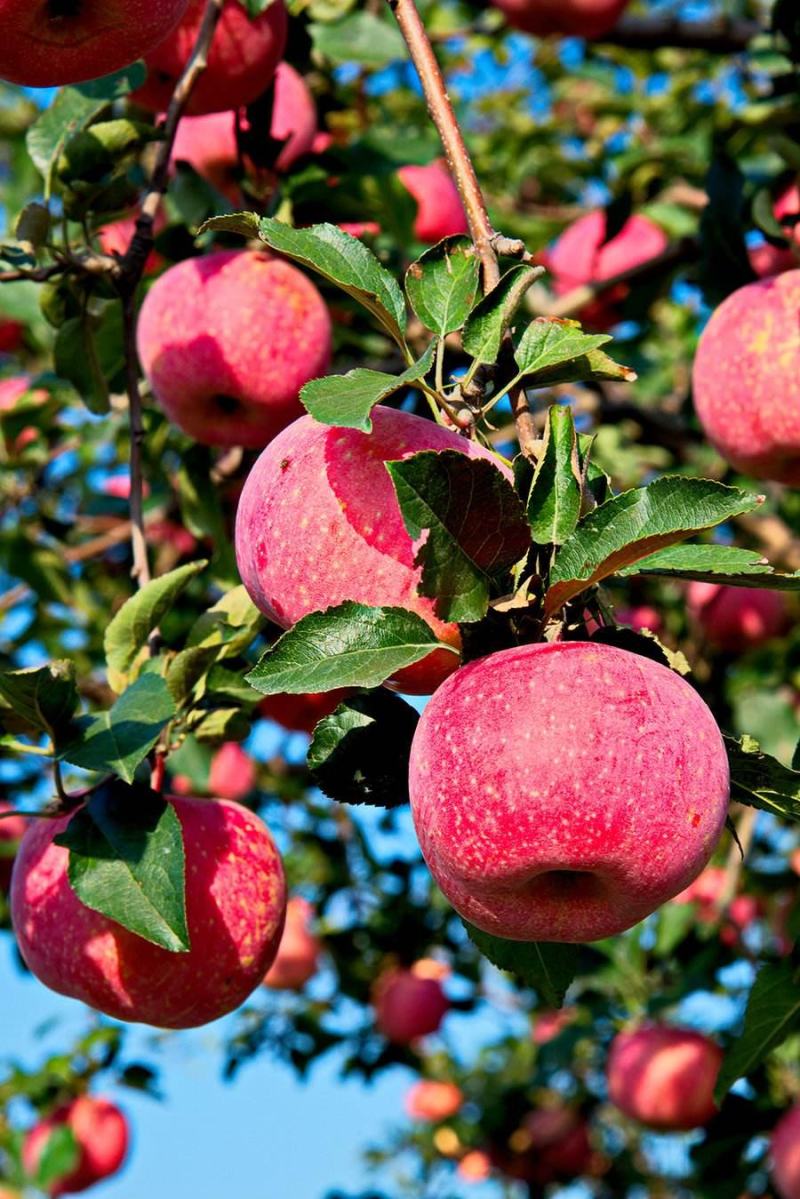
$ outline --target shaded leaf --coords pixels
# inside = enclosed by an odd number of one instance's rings
[[[342,702],[333,713],[325,717],[317,724],[308,753],[308,763],[314,781],[326,795],[339,802],[395,807],[408,802],[408,763],[411,743],[419,718],[415,710],[399,697],[382,689],[363,695],[357,695]]]
[[[405,278],[405,290],[413,310],[424,326],[441,338],[461,328],[473,307],[479,289],[479,262],[472,240],[465,236],[452,236],[444,239],[429,249],[408,268]]]
[[[188,634],[186,641],[186,647],[218,647],[217,659],[239,656],[249,648],[255,638],[267,623],[265,618],[254,605],[242,584],[229,591],[195,621]]]
[[[755,739],[746,735],[738,739],[726,735],[724,739],[728,755],[731,777],[731,790],[732,798],[749,806],[772,812],[790,820],[800,820],[800,771],[786,767],[776,759],[763,752]]]
[[[66,87],[59,90],[52,102],[28,129],[26,136],[26,146],[31,159],[46,181],[48,182],[53,164],[65,140],[85,125],[106,106],[107,99],[86,94],[74,87]]]
[[[725,1056],[715,1089],[715,1097],[719,1103],[737,1079],[746,1076],[762,1064],[770,1052],[782,1043],[789,1035],[800,1027],[800,992],[796,969],[788,962],[763,964],[757,975],[750,993],[742,1030],[732,1043]]]
[[[522,984],[534,988],[546,1007],[557,1008],[562,1006],[566,992],[576,975],[581,947],[574,944],[547,942],[524,942],[502,939],[480,930],[462,918],[465,927],[470,938],[482,954],[495,966],[514,975]]]
[[[74,662],[66,660],[56,660],[40,668],[0,673],[0,699],[9,705],[10,713],[16,721],[21,721],[32,730],[47,733],[55,743],[59,741],[68,727],[80,702],[76,686]],[[0,708],[0,726],[5,725],[3,704]]]
[[[374,406],[403,388],[423,378],[431,367],[436,346],[432,343],[426,350],[421,359],[398,376],[364,368],[356,368],[343,375],[332,375],[310,381],[302,388],[300,396],[302,403],[314,419],[327,425],[358,429],[369,434],[372,430],[371,412]]]
[[[525,294],[535,280],[542,273],[541,268],[519,264],[509,269],[490,293],[483,298],[473,310],[464,326],[462,337],[463,348],[472,358],[481,363],[490,364],[496,361],[504,333],[509,327]]]
[[[756,551],[721,545],[677,545],[647,556],[619,573],[625,576],[644,574],[714,582],[737,586],[789,591],[800,590],[800,572],[789,574],[776,573],[771,565]]]
[[[139,60],[122,69],[96,79],[72,85],[72,89],[89,99],[104,100],[109,101],[122,98],[143,85],[147,76],[147,68],[143,62]]]
[[[401,608],[376,608],[348,601],[338,606],[306,616],[269,648],[246,678],[255,689],[265,695],[319,692],[346,687],[377,687],[396,672],[421,660],[434,650],[455,653],[452,648],[438,641],[430,626],[420,616]]]
[[[142,938],[173,953],[187,952],[190,947],[185,905],[185,859],[181,824],[174,807],[149,789],[126,787],[115,781],[94,792],[88,803],[74,815],[66,829],[56,838],[56,843],[70,849],[68,875],[71,887],[81,902]]]
[[[73,725],[76,734],[61,750],[59,757],[84,769],[100,772],[112,772],[129,783],[133,782],[136,769],[154,746],[163,728],[175,714],[175,707],[164,680],[160,676],[151,673],[143,675],[124,692],[110,710],[79,718]]]
[[[436,599],[437,614],[445,621],[479,621],[487,612],[491,578],[508,569],[528,552],[531,535],[519,500],[511,485],[490,461],[449,450],[443,452],[425,451],[386,465],[395,488],[406,528],[414,542],[427,530],[429,534],[417,552],[414,564],[422,566],[422,577],[418,585],[420,593]]]
[[[395,25],[368,11],[358,11],[334,22],[312,22],[309,27],[314,50],[335,64],[355,63],[373,69],[384,67],[407,56],[404,40]]]

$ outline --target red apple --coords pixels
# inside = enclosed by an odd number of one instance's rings
[[[331,714],[346,697],[351,694],[350,689],[339,689],[323,693],[311,693],[303,695],[278,695],[265,697],[258,706],[260,715],[275,722],[289,731],[312,734],[320,720]]]
[[[565,230],[545,256],[545,264],[551,273],[556,294],[564,295],[583,285],[601,283],[627,270],[645,263],[661,254],[668,246],[668,238],[662,229],[645,215],[633,214],[612,239],[606,240],[606,211],[593,211],[578,219]],[[629,285],[622,283],[608,289],[579,313],[581,320],[597,329],[606,329],[620,320],[619,306],[629,293]]]
[[[685,1131],[705,1125],[717,1113],[713,1094],[723,1055],[718,1046],[706,1036],[687,1029],[645,1025],[635,1030],[618,1034],[611,1046],[607,1068],[609,1100],[626,1115],[651,1128],[661,1131]]]
[[[557,1180],[570,1180],[587,1173],[592,1163],[593,1155],[587,1124],[577,1110],[564,1106],[552,1108],[541,1108],[529,1113],[522,1125],[509,1139],[509,1147],[496,1147],[493,1152],[494,1163],[505,1175],[542,1187]]]
[[[225,0],[223,13],[215,34],[206,69],[192,92],[186,111],[192,115],[233,109],[249,105],[269,86],[285,48],[288,20],[283,0],[274,0],[261,15],[251,19],[239,0]],[[156,112],[165,111],[178,80],[194,48],[205,10],[205,0],[189,0],[188,8],[176,29],[145,57],[149,78],[132,96],[136,102]]]
[[[164,272],[151,288],[142,307],[138,327],[138,349],[141,363],[157,401],[180,428],[203,444],[261,448],[302,411],[298,396],[303,384],[327,370],[331,353],[331,324],[327,309],[316,287],[294,266],[261,252],[224,251],[186,260]]]
[[[741,653],[780,635],[786,627],[787,615],[784,597],[780,592],[694,581],[687,587],[687,610],[709,643],[717,648],[728,652]]]
[[[709,866],[683,891],[673,898],[675,903],[696,903],[696,920],[702,924],[715,924],[723,916],[718,905],[726,887],[727,875],[723,867]],[[724,944],[733,945],[739,942],[741,932],[763,914],[763,906],[757,897],[741,893],[730,900],[724,912],[725,923],[720,932],[720,938]]]
[[[253,760],[238,743],[230,741],[223,744],[215,753],[211,762],[208,786],[210,794],[214,797],[229,800],[238,801],[243,799],[254,789],[256,782],[256,769]]]
[[[24,335],[24,326],[17,321],[0,316],[0,353],[4,353],[8,354],[13,353],[21,347]]]
[[[146,531],[148,542],[152,545],[159,546],[166,545],[170,547],[178,557],[186,557],[192,555],[197,547],[197,540],[189,530],[173,521],[166,519],[146,522]]]
[[[49,87],[89,80],[111,73],[132,63],[150,50],[173,30],[184,13],[187,0],[89,0],[49,0],[44,4],[33,4],[26,0],[0,0],[0,26],[4,34],[0,48],[0,79],[30,87]]]
[[[512,27],[537,36],[559,34],[589,38],[599,37],[611,30],[627,7],[629,0],[492,0],[503,13]]]
[[[97,229],[97,236],[101,249],[106,255],[122,257],[127,253],[136,231],[136,215],[126,215]],[[164,264],[164,259],[154,248],[149,255],[145,264],[145,274],[155,274]],[[167,221],[163,210],[159,209],[154,224],[154,231],[157,235],[166,227]]]
[[[736,469],[757,477],[797,486],[800,482],[800,327],[797,317],[800,306],[800,270],[794,270],[744,286],[732,294],[715,310],[700,338],[693,369],[693,389],[695,409],[706,434],[720,454]]]
[[[319,940],[309,929],[314,916],[314,908],[302,897],[291,897],[288,903],[285,927],[276,956],[263,981],[267,988],[279,990],[300,990],[316,972],[322,948]]]
[[[771,1137],[772,1178],[781,1199],[800,1199],[800,1103],[797,1103],[784,1114],[776,1125]]]
[[[108,1099],[84,1095],[60,1107],[33,1127],[25,1138],[22,1151],[23,1164],[27,1174],[34,1178],[47,1144],[56,1129],[66,1126],[72,1132],[78,1153],[77,1163],[69,1173],[47,1188],[48,1194],[55,1196],[83,1191],[119,1171],[126,1158],[129,1142],[128,1122],[122,1111]]]
[[[407,1115],[416,1120],[438,1122],[449,1118],[457,1113],[463,1104],[463,1094],[458,1086],[451,1082],[430,1080],[421,1080],[412,1086],[406,1095],[404,1104]]]
[[[617,619],[620,624],[630,627],[637,632],[641,632],[646,629],[653,633],[657,634],[662,630],[663,620],[657,609],[648,604],[641,604],[617,610]]]
[[[418,204],[414,227],[414,234],[420,241],[435,243],[443,238],[468,232],[468,224],[459,193],[446,164],[439,159],[425,165],[408,164],[398,169],[397,176]]]
[[[393,968],[385,972],[377,981],[373,990],[373,1003],[377,1028],[390,1041],[400,1044],[407,1044],[437,1031],[450,1006],[443,989],[441,979],[431,967],[438,965],[423,959],[409,969]]]
[[[0,835],[0,893],[7,893],[10,883],[14,859],[21,840],[26,830],[28,822],[22,814],[7,815],[15,810],[8,802],[0,801]]]
[[[70,817],[32,822],[23,838],[12,877],[11,913],[20,951],[30,970],[49,988],[82,1001],[116,1019],[143,1022],[167,1029],[200,1026],[238,1007],[261,982],[276,953],[283,927],[286,899],[282,863],[271,837],[258,817],[233,802],[170,797],[183,829],[186,864],[187,923],[191,942],[191,952],[173,954],[137,936],[106,917],[87,908],[77,899],[67,880],[68,850],[54,844],[54,839],[67,825]]]
[[[403,607],[422,615],[443,642],[460,648],[460,634],[456,625],[440,621],[434,614],[434,601],[417,593],[422,569],[414,565],[416,547],[406,530],[391,480],[384,464],[424,450],[452,450],[498,462],[480,446],[428,420],[397,410],[379,407],[372,412],[373,434],[323,425],[304,415],[271,443],[257,460],[244,486],[237,514],[235,542],[240,575],[253,601],[264,614],[286,629],[308,614],[351,600],[367,605]],[[436,649],[422,661],[399,672],[394,680],[399,689],[416,694],[428,694],[458,665],[457,655]]]
[[[628,929],[684,888],[705,866],[724,827],[729,797],[729,770],[724,744],[712,713],[692,687],[676,673],[651,660],[608,645],[573,641],[530,645],[503,651],[470,663],[445,682],[425,708],[411,748],[410,793],[413,819],[422,851],[436,882],[459,913],[484,931],[510,940],[579,942],[597,940]]]

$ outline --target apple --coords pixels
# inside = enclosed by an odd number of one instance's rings
[[[273,721],[289,731],[312,734],[320,720],[332,713],[341,702],[351,694],[351,689],[339,689],[323,693],[311,693],[296,695],[284,694],[265,697],[259,704],[259,715]]]
[[[406,1113],[412,1119],[424,1121],[438,1122],[449,1118],[457,1113],[463,1104],[464,1097],[459,1087],[452,1082],[431,1080],[420,1080],[412,1086],[406,1095],[404,1103]]]
[[[445,163],[439,159],[424,165],[411,164],[400,167],[397,172],[399,179],[418,205],[414,226],[415,236],[421,241],[434,243],[446,237],[467,233],[469,227],[458,190]]]
[[[498,460],[482,447],[424,418],[380,406],[372,412],[373,433],[323,425],[304,415],[275,438],[259,457],[245,483],[237,512],[235,540],[239,573],[254,603],[267,617],[286,629],[306,615],[350,600],[372,606],[398,606],[420,614],[446,644],[460,648],[460,632],[455,624],[442,622],[435,615],[434,601],[417,593],[422,569],[414,565],[416,546],[407,533],[391,479],[383,463],[426,450],[454,450],[498,464]],[[458,666],[456,654],[436,649],[420,662],[399,672],[392,680],[399,689],[414,694],[428,694]]]
[[[0,379],[0,413],[12,411],[20,399],[27,394],[37,403],[43,403],[48,400],[48,392],[42,388],[31,388],[31,378],[27,375],[18,375]],[[8,452],[12,454],[18,454],[39,436],[38,431],[35,427],[31,426],[22,429],[13,441],[6,439],[6,447]]]
[[[228,800],[239,801],[245,798],[256,786],[256,769],[253,760],[237,742],[227,741],[215,753],[211,762],[208,785],[210,794],[214,797]]]
[[[26,830],[28,821],[22,814],[10,815],[14,810],[13,806],[5,801],[0,801],[0,859],[0,894],[6,894],[9,888],[14,860],[20,842]]]
[[[0,48],[0,79],[28,87],[49,87],[81,82],[109,74],[132,63],[150,50],[174,29],[186,9],[187,0],[89,0],[48,0],[43,4],[33,4],[26,0],[0,0],[0,25],[4,34]]]
[[[714,717],[699,695],[681,676],[653,660],[604,644],[574,641],[520,646],[474,661],[446,680],[425,708],[411,746],[409,786],[412,814],[421,849],[436,882],[458,913],[484,931],[511,940],[578,942],[598,940],[628,929],[687,886],[708,862],[724,826],[729,801],[729,772],[725,747]]]
[[[440,979],[431,967],[437,965],[425,959],[408,968],[391,968],[381,975],[374,986],[372,998],[377,1029],[390,1041],[399,1044],[408,1044],[437,1031],[450,1006]]]
[[[616,614],[619,623],[629,627],[638,633],[646,629],[653,633],[657,634],[663,629],[663,620],[657,609],[648,604],[640,604],[627,608],[619,609]]]
[[[70,1172],[47,1188],[48,1194],[55,1196],[83,1191],[118,1172],[125,1161],[129,1144],[128,1122],[122,1111],[108,1099],[83,1095],[61,1106],[34,1126],[28,1133],[23,1143],[22,1156],[23,1165],[30,1178],[35,1176],[48,1142],[57,1128],[66,1127],[72,1132],[78,1154],[77,1163]]]
[[[53,843],[55,837],[67,827],[70,817],[32,821],[23,838],[12,875],[11,914],[20,952],[35,977],[55,991],[80,1000],[114,1018],[168,1028],[194,1027],[210,1022],[239,1006],[262,980],[277,951],[285,919],[286,899],[283,865],[271,837],[258,817],[233,802],[174,797],[169,798],[182,825],[186,863],[186,908],[191,951],[174,954],[143,939],[79,902],[67,880],[68,850]]]
[[[639,214],[631,215],[615,236],[606,241],[607,220],[605,211],[597,210],[586,214],[571,224],[544,255],[544,262],[552,276],[554,289],[557,295],[564,295],[583,285],[601,283],[625,271],[643,264],[663,253],[669,243],[664,231],[647,216]],[[621,283],[611,287],[582,309],[579,316],[584,323],[600,330],[608,329],[620,319],[619,307],[629,293],[629,284]]]
[[[98,242],[103,253],[112,256],[123,257],[127,253],[136,231],[136,215],[127,215],[100,227],[97,232]],[[154,249],[147,257],[145,265],[145,275],[154,274],[164,266],[164,258]],[[166,228],[167,220],[163,210],[159,209],[154,224],[154,233],[158,234]]]
[[[191,532],[183,526],[173,521],[166,519],[147,521],[146,528],[148,543],[157,547],[168,546],[178,558],[190,556],[194,553],[197,547],[197,540]]]
[[[293,265],[262,252],[224,251],[183,261],[162,274],[146,295],[138,325],[138,348],[141,364],[155,397],[172,421],[196,440],[205,444],[261,448],[302,411],[298,392],[307,381],[326,372],[331,356],[331,322],[325,303],[314,285]]]
[[[20,349],[24,338],[24,326],[18,321],[0,316],[0,353],[7,354],[13,353]]]
[[[608,1099],[628,1117],[658,1131],[685,1131],[704,1126],[717,1112],[713,1094],[723,1055],[719,1047],[705,1035],[687,1029],[644,1024],[636,1030],[619,1033],[612,1042],[607,1065]]]
[[[564,1106],[534,1110],[527,1115],[521,1126],[509,1139],[508,1146],[496,1146],[492,1153],[494,1164],[508,1176],[542,1187],[557,1180],[571,1180],[588,1172],[594,1156],[586,1122],[577,1110]]]
[[[261,15],[250,19],[241,0],[225,0],[222,16],[215,32],[206,68],[193,90],[185,111],[192,115],[236,109],[252,103],[270,84],[286,46],[288,19],[283,0],[274,0]],[[155,112],[165,111],[178,81],[192,53],[206,8],[205,0],[190,0],[184,16],[173,32],[144,57],[149,76],[132,97],[135,102]]]
[[[172,154],[173,163],[183,161],[192,166],[195,171],[236,204],[241,200],[238,179],[239,155],[236,130],[237,114],[234,110],[183,118],[179,124]],[[284,143],[275,160],[274,167],[277,172],[288,172],[298,160],[312,151],[317,129],[316,106],[305,80],[290,64],[283,62],[278,65],[274,80],[274,94],[270,135],[273,140]]]
[[[771,1171],[772,1179],[781,1199],[800,1199],[800,1103],[797,1103],[786,1112],[777,1123],[771,1137]]]
[[[780,592],[694,581],[687,587],[687,610],[709,644],[721,650],[734,653],[741,653],[758,646],[784,632],[787,621],[786,603]]]
[[[800,483],[800,324],[796,318],[800,305],[800,270],[793,270],[743,286],[725,299],[713,313],[700,338],[693,366],[693,393],[696,412],[706,435],[720,454],[737,470],[761,478],[796,486]]]
[[[491,1160],[488,1154],[481,1150],[473,1150],[466,1153],[461,1159],[457,1167],[457,1172],[460,1178],[467,1182],[481,1182],[487,1180],[491,1173]]]
[[[493,0],[494,4],[501,10],[512,27],[537,36],[559,34],[589,38],[599,37],[611,30],[627,7],[629,0]]]
[[[315,913],[312,905],[302,897],[293,897],[288,900],[286,923],[277,954],[263,981],[267,988],[279,990],[300,990],[316,972],[322,948],[320,941],[309,929]]]

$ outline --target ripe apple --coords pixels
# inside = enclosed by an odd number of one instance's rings
[[[225,251],[183,261],[162,274],[151,288],[142,307],[138,327],[139,359],[158,403],[181,429],[201,443],[261,448],[302,411],[298,396],[303,384],[326,371],[331,355],[331,321],[323,299],[312,283],[291,264],[261,252]]]
[[[800,482],[800,327],[797,316],[800,305],[800,270],[794,270],[746,285],[727,297],[712,315],[701,336],[693,367],[693,389],[695,409],[705,432],[720,454],[736,469],[758,477],[797,486]]]
[[[441,890],[462,916],[490,934],[514,940],[580,942],[598,940],[629,928],[683,889],[705,866],[724,827],[729,797],[729,772],[725,748],[713,715],[694,689],[676,673],[654,661],[608,645],[574,641],[521,646],[474,661],[446,681],[425,708],[412,743],[409,786],[413,819],[424,857]]]
[[[734,653],[741,653],[758,646],[782,633],[787,624],[787,612],[784,597],[780,592],[694,581],[687,587],[687,610],[709,643],[719,649]]]
[[[630,0],[492,0],[505,15],[508,22],[512,27],[537,36],[556,34],[594,38],[601,36],[613,28],[626,8]]]
[[[645,263],[661,254],[667,248],[668,239],[663,230],[645,215],[633,214],[615,236],[606,241],[606,213],[600,209],[582,216],[567,228],[544,256],[544,262],[551,274],[556,295],[564,295],[583,285],[601,283],[627,270]],[[621,283],[610,288],[581,310],[579,316],[584,323],[600,330],[608,329],[620,319],[619,307],[629,293],[629,284]]]
[[[241,198],[238,177],[239,155],[236,132],[236,111],[223,111],[192,117],[184,117],[179,124],[172,155],[173,162],[183,161],[194,167],[195,171],[236,204]],[[305,80],[290,64],[283,62],[278,65],[274,80],[274,95],[270,135],[273,140],[284,143],[273,165],[278,172],[288,172],[296,162],[312,150],[317,130],[316,106]]]
[[[691,1030],[653,1025],[645,1025],[635,1030],[618,1034],[612,1043],[607,1064],[608,1093],[610,1101],[626,1115],[653,1129],[664,1131],[685,1131],[705,1125],[717,1111],[713,1094],[723,1055],[719,1047],[707,1037]]]
[[[449,1003],[443,989],[441,978],[433,976],[425,959],[408,969],[392,967],[380,976],[373,989],[373,1003],[377,1028],[390,1041],[400,1044],[408,1044],[426,1035],[436,1032],[449,1008]]]
[[[224,743],[215,753],[211,762],[208,785],[209,791],[212,797],[235,801],[243,800],[253,789],[256,783],[256,769],[253,760],[237,742],[230,741]]]
[[[69,1173],[48,1187],[48,1193],[53,1196],[80,1192],[118,1172],[126,1158],[129,1142],[128,1122],[122,1111],[108,1099],[83,1095],[60,1107],[36,1124],[25,1137],[22,1150],[22,1161],[27,1174],[34,1178],[47,1144],[56,1129],[65,1126],[72,1132],[78,1152],[77,1163]]]
[[[7,815],[15,810],[9,802],[0,801],[0,813],[4,818],[0,819],[0,894],[6,894],[9,888],[14,860],[20,842],[26,830],[28,822],[22,814]]]
[[[97,229],[97,236],[102,252],[108,255],[122,257],[127,253],[136,231],[136,215],[126,215]],[[154,249],[147,257],[145,265],[145,274],[155,274],[164,264],[164,258]],[[166,215],[160,208],[154,222],[154,233],[159,234],[167,225]]]
[[[800,1199],[800,1103],[797,1103],[784,1114],[776,1125],[771,1137],[772,1179],[781,1199]]]
[[[309,929],[314,916],[314,908],[302,897],[293,897],[288,900],[286,923],[277,954],[263,981],[268,988],[279,990],[300,990],[316,972],[322,948],[320,941]]]
[[[44,4],[32,4],[25,0],[0,0],[0,26],[4,34],[0,50],[0,79],[30,87],[48,87],[81,82],[111,73],[132,63],[150,50],[174,29],[186,9],[187,0],[79,0],[49,0]]]
[[[616,615],[619,623],[629,627],[638,633],[646,629],[653,633],[657,634],[663,629],[663,620],[657,609],[648,604],[639,604],[628,608],[622,608],[617,611]]]
[[[412,1119],[424,1121],[438,1122],[449,1118],[457,1113],[463,1104],[463,1094],[458,1086],[451,1082],[431,1080],[420,1080],[412,1086],[406,1095],[404,1103],[406,1113]]]
[[[289,731],[312,734],[320,720],[331,714],[346,697],[351,694],[350,689],[339,689],[328,692],[299,695],[284,694],[266,697],[259,704],[259,715],[275,722]]]
[[[542,1187],[557,1180],[568,1180],[581,1176],[589,1170],[593,1155],[587,1124],[579,1112],[572,1108],[561,1106],[534,1110],[527,1115],[522,1124],[509,1139],[508,1146],[498,1146],[493,1149],[492,1156],[495,1166],[508,1176]]]
[[[383,463],[425,450],[454,450],[498,463],[484,448],[426,419],[382,406],[372,412],[373,433],[325,426],[305,415],[280,434],[259,457],[245,483],[237,513],[235,542],[240,575],[256,607],[285,629],[307,614],[352,600],[366,605],[403,607],[422,615],[443,642],[460,648],[458,626],[440,621],[434,614],[434,602],[416,591],[422,570],[414,565],[416,547],[406,530],[393,486]],[[422,661],[397,673],[393,680],[399,689],[414,694],[428,694],[458,666],[457,655],[436,649]]]
[[[240,0],[225,0],[222,16],[215,33],[206,68],[192,92],[186,111],[194,115],[243,107],[253,102],[270,84],[286,45],[288,19],[283,0],[274,0],[262,14],[251,19]],[[155,112],[165,111],[178,81],[193,50],[205,11],[205,0],[190,0],[184,16],[173,32],[144,57],[149,72],[146,81],[133,95],[134,101]]]
[[[468,233],[468,223],[458,191],[446,164],[439,159],[425,165],[410,164],[400,167],[397,172],[398,177],[418,205],[414,226],[415,236],[421,241],[434,243],[446,237]]]
[[[78,901],[67,880],[68,850],[54,844],[54,838],[66,828],[70,817],[32,822],[22,840],[12,876],[11,915],[21,954],[31,971],[50,989],[80,1000],[114,1018],[169,1028],[186,1028],[206,1024],[240,1005],[262,980],[277,951],[285,919],[286,899],[282,861],[267,829],[255,815],[233,802],[169,797],[182,824],[186,862],[186,908],[191,951],[175,955],[139,937]]]
[[[673,898],[675,903],[696,903],[696,918],[699,924],[713,924],[718,922],[723,914],[718,909],[718,904],[726,885],[726,870],[717,866],[709,866],[683,891]],[[739,942],[741,933],[763,914],[763,905],[757,897],[745,893],[733,897],[726,907],[724,914],[725,922],[719,933],[722,943],[733,946]]]
[[[21,347],[24,335],[24,326],[18,321],[0,316],[0,353],[9,354],[16,352]]]

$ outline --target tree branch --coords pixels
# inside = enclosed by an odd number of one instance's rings
[[[702,51],[721,54],[733,54],[744,51],[752,39],[764,31],[758,22],[724,17],[707,21],[685,20],[675,16],[666,15],[648,17],[624,16],[609,33],[597,39],[599,43],[611,44],[628,49],[656,50],[666,47]]]

